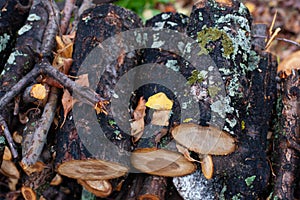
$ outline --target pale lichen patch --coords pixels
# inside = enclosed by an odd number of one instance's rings
[[[0,36],[0,52],[6,49],[8,43],[10,39],[10,35],[9,35],[6,33],[4,33],[3,36]]]
[[[18,35],[21,35],[28,31],[32,28],[32,26],[28,24],[25,24],[20,30],[19,28]]]
[[[34,14],[30,14],[27,19],[29,21],[38,21],[42,18],[41,17],[33,13]]]
[[[166,67],[173,70],[173,71],[178,72],[180,68],[178,64],[177,60],[168,60],[166,64]]]

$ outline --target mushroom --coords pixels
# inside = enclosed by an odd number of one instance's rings
[[[189,150],[198,153],[201,160],[201,166],[203,175],[208,179],[211,179],[213,175],[213,171],[214,167],[211,155],[226,155],[232,153],[236,148],[235,139],[225,132],[213,126],[205,127],[190,123],[184,123],[186,124],[181,124],[175,127],[172,131],[172,135],[176,142],[185,147]]]
[[[106,161],[93,159],[90,159],[86,160],[74,160],[68,161],[58,166],[58,171],[60,174],[71,178],[83,180],[107,180],[117,178],[123,176],[128,172],[128,168],[121,165],[117,163]]]
[[[174,139],[180,144],[184,146],[190,150],[200,154],[221,155],[226,155],[232,153],[236,148],[235,139],[225,132],[217,128],[212,126],[206,127],[191,123],[185,123],[177,126],[171,132]]]
[[[112,186],[109,181],[105,180],[85,180],[77,179],[78,183],[82,185],[86,190],[92,193],[96,196],[99,197],[104,198],[110,195],[112,191]]]
[[[203,174],[206,179],[211,179],[213,175],[214,166],[213,164],[212,157],[209,155],[204,155],[202,159],[201,165],[201,169]]]
[[[145,148],[141,149],[138,149],[133,152],[131,158],[131,162],[134,167],[142,172],[147,173],[153,175],[170,177],[183,176],[192,173],[196,169],[195,165],[186,159],[185,157],[178,153],[167,150],[162,149],[150,148]]]

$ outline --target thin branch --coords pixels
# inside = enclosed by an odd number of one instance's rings
[[[72,14],[75,4],[75,0],[66,0],[65,5],[63,11],[63,19],[62,17],[60,29],[62,33],[62,34],[66,34]]]
[[[83,87],[77,84],[66,76],[66,75],[62,73],[53,67],[52,67],[48,61],[44,60],[44,61],[40,63],[40,65],[42,72],[54,78],[55,79],[65,87],[77,95],[78,95],[79,100],[92,106],[95,106],[96,103],[100,102],[105,100],[96,93],[96,92],[89,88]]]
[[[32,135],[32,140],[30,146],[25,153],[25,154],[22,159],[22,166],[25,166],[25,170],[28,166],[35,164],[39,157],[42,151],[47,139],[47,135],[54,118],[58,100],[58,94],[59,92],[57,88],[53,87],[52,86],[50,93],[48,101],[46,105],[45,106],[43,113],[41,117],[38,121],[37,123],[37,127]]]
[[[3,117],[0,114],[0,123],[2,127],[1,127],[3,131],[7,141],[10,149],[13,156],[13,158],[17,158],[18,157],[18,153],[12,137],[10,133],[7,125]]]
[[[39,75],[39,69],[37,65],[27,74],[16,84],[7,92],[5,94],[0,100],[0,110],[2,110],[9,102],[13,100],[14,97],[20,93],[22,89],[23,89]]]
[[[275,38],[275,40],[283,41],[289,43],[290,43],[299,47],[300,47],[300,43],[299,43],[295,41],[290,40],[283,38]],[[265,36],[257,35],[252,35],[252,37],[257,38],[264,38],[265,39],[269,37]]]

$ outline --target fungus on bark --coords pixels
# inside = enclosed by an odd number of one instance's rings
[[[185,157],[178,153],[171,151],[163,149],[149,148],[145,148],[141,149],[138,149],[133,152],[131,158],[131,162],[134,167],[142,172],[147,173],[153,175],[170,177],[183,176],[191,173],[196,170],[196,166],[185,158]]]
[[[212,126],[206,127],[195,124],[189,123],[184,123],[186,124],[181,124],[175,127],[172,131],[172,135],[177,142],[190,150],[195,152],[199,154],[220,155],[226,155],[232,153],[236,148],[235,139],[225,132],[217,128]]]

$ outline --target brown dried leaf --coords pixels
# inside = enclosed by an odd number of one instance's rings
[[[133,120],[130,124],[131,128],[131,134],[134,138],[133,139],[134,144],[136,142],[142,137],[145,124],[144,123],[144,118],[146,114],[145,111],[146,110],[145,101],[143,98],[144,97],[140,97],[138,104],[136,108],[133,113]]]
[[[20,135],[16,130],[13,134],[13,139],[16,143],[21,144],[21,143],[23,139],[22,135]]]
[[[281,78],[285,78],[285,77],[290,75],[292,71],[292,69],[300,69],[300,51],[296,51],[290,55],[281,62],[280,62],[278,66],[278,70],[276,71],[280,72],[282,71],[283,73],[283,77]]]
[[[10,150],[6,145],[5,147],[3,156],[3,160],[12,160],[12,155]]]
[[[67,89],[64,89],[64,92],[62,98],[62,103],[64,111],[64,120],[61,126],[62,127],[65,121],[68,114],[71,110],[72,109],[75,102],[75,99],[74,101],[70,93]]]
[[[179,153],[183,154],[185,158],[191,162],[196,162],[201,163],[200,161],[196,160],[191,157],[189,152],[188,149],[183,146],[179,144],[176,144],[176,147]]]
[[[88,74],[83,74],[77,77],[79,78],[76,80],[75,79],[76,84],[77,84],[83,87],[89,87],[89,83]]]
[[[163,138],[166,134],[167,136],[168,130],[167,128],[163,128],[163,129],[159,131],[159,132],[155,137],[155,142],[158,143],[162,140],[160,139]]]
[[[44,83],[45,83],[50,86],[56,87],[57,88],[61,88],[61,89],[65,87],[61,84],[55,79],[51,77],[46,77],[44,78],[43,78],[41,82]]]
[[[60,185],[62,181],[62,177],[58,174],[56,174],[54,178],[51,180],[50,184],[51,186],[55,186]]]
[[[171,111],[169,110],[156,110],[153,112],[152,121],[151,119],[151,124],[161,126],[168,126],[169,124],[169,120]]]
[[[15,163],[10,160],[3,160],[2,163],[1,167],[0,172],[1,173],[6,176],[10,178],[18,179],[20,178],[20,174],[18,170],[15,165]]]

